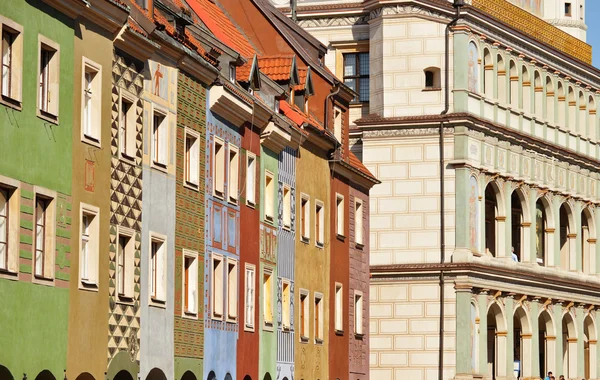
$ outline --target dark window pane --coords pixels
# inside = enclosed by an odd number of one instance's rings
[[[356,75],[356,54],[345,54],[344,57],[344,76],[351,76]]]
[[[345,79],[344,82],[344,84],[353,90],[356,91],[356,79]]]
[[[369,100],[369,78],[361,78],[360,81],[360,87],[359,91],[360,101],[363,102],[368,102]]]
[[[359,56],[359,60],[360,66],[359,71],[360,75],[369,75],[369,54],[367,53],[360,53]]]

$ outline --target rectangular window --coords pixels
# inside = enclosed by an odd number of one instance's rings
[[[135,107],[136,101],[134,97],[121,91],[119,109],[119,151],[122,157],[130,159],[136,158],[136,112]]]
[[[316,202],[315,217],[315,225],[316,243],[318,247],[323,247],[324,243],[324,228],[325,224],[324,219],[324,208],[323,203],[317,200]]]
[[[255,266],[250,264],[246,264],[245,271],[245,330],[254,331],[255,319]]]
[[[300,340],[306,342],[309,338],[309,308],[308,291],[300,288],[300,297],[299,318]]]
[[[255,196],[256,176],[256,156],[249,152],[247,152],[246,175],[246,201],[248,205],[254,206],[256,202]]]
[[[335,287],[335,305],[334,326],[335,330],[339,332],[343,332],[343,291],[342,284],[336,282]]]
[[[265,219],[272,221],[274,220],[274,178],[272,173],[268,171],[265,171]]]
[[[336,232],[338,236],[345,236],[344,229],[344,222],[345,208],[344,204],[345,204],[343,195],[337,194],[336,195]]]
[[[9,239],[9,218],[11,215],[9,212],[9,193],[8,189],[0,188],[0,269],[7,270],[8,268],[8,261]]]
[[[272,277],[273,271],[269,268],[265,268],[263,272],[263,317],[264,327],[272,328],[273,324],[273,313],[272,292],[273,294]]]
[[[118,234],[117,267],[117,285],[119,300],[124,301],[129,301],[133,300],[134,296],[135,246],[134,236],[135,232],[127,228],[119,227]]]
[[[223,320],[223,311],[224,307],[223,302],[223,296],[224,286],[223,278],[224,274],[223,267],[223,257],[219,255],[213,254],[212,261],[212,306],[212,318],[214,319]]]
[[[183,264],[183,307],[184,315],[197,315],[198,309],[198,252],[190,251],[183,249],[183,255],[184,259]]]
[[[229,80],[233,83],[237,82],[236,81],[236,66],[232,64],[230,64],[229,67]]]
[[[349,53],[343,54],[343,79],[345,84],[356,92],[359,95],[354,100],[354,102],[367,103],[369,102],[369,52],[362,52],[360,53]]]
[[[323,313],[323,302],[322,300],[323,296],[319,293],[315,293],[314,304],[315,322],[314,326],[315,332],[315,343],[319,344],[323,343],[324,338],[323,325],[324,314]]]
[[[227,274],[227,320],[231,322],[235,322],[237,320],[238,310],[238,262],[229,258],[227,261],[228,265]]]
[[[84,57],[83,62],[82,95],[82,103],[81,126],[82,140],[88,140],[95,144],[100,144],[101,120],[101,66],[91,61]]]
[[[289,280],[283,279],[282,282],[282,327],[284,331],[289,331],[291,327],[291,286]]]
[[[342,121],[343,115],[342,110],[338,107],[334,107],[334,135],[338,142],[342,143],[342,125],[343,119]]]
[[[228,187],[228,191],[229,201],[236,205],[239,197],[239,158],[239,148],[229,143],[229,170]]]
[[[166,261],[167,253],[166,236],[159,235],[151,232],[150,243],[150,286],[151,302],[162,305],[166,304]]]
[[[184,142],[185,146],[184,157],[184,166],[185,184],[197,190],[199,185],[200,165],[200,155],[199,151],[200,141],[199,134],[191,129],[185,128],[185,137]]]
[[[355,233],[355,240],[356,244],[360,245],[364,245],[363,230],[363,201],[357,198],[355,200],[355,211],[354,215]]]
[[[283,211],[282,209],[283,226],[284,228],[289,229],[291,228],[291,190],[289,186],[285,185],[284,184],[283,191]]]
[[[9,99],[17,102],[21,102],[22,70],[22,27],[7,19],[0,17],[2,44],[1,89],[1,93],[4,100]]]
[[[354,299],[354,315],[355,319],[354,324],[355,334],[361,336],[364,334],[363,331],[363,293],[355,290]]]
[[[167,114],[154,110],[153,115],[152,144],[152,160],[153,164],[165,168],[167,165],[167,157],[168,151],[167,147],[168,131]]]
[[[54,263],[55,241],[54,227],[55,223],[54,221],[55,213],[54,198],[47,197],[47,194],[36,194],[35,199],[35,213],[34,217],[35,225],[35,237],[34,250],[35,254],[34,261],[34,274],[36,278],[47,279],[52,279],[54,272],[53,267]]]
[[[38,95],[38,108],[41,116],[55,122],[57,121],[59,108],[59,56],[58,45],[39,35],[39,46]]]
[[[0,183],[0,272],[9,272],[14,274],[18,273],[20,236],[19,225],[20,207],[19,202],[20,194],[18,190],[19,182],[10,179],[6,179],[11,181],[10,186],[4,183]],[[4,182],[4,178],[1,178],[0,181]]]
[[[99,210],[97,207],[81,204],[80,217],[81,222],[80,227],[81,242],[80,251],[80,284],[82,288],[92,288],[97,289],[98,285],[99,257]]]
[[[572,4],[570,2],[566,2],[564,7],[565,11],[565,16],[571,17],[572,13]]]
[[[223,198],[224,194],[224,187],[225,165],[225,153],[224,142],[219,138],[215,136],[214,140],[213,151],[213,195]]]
[[[310,199],[307,195],[303,194],[301,196],[301,208],[300,206],[301,211],[300,215],[301,219],[301,238],[303,242],[308,242],[310,238]]]

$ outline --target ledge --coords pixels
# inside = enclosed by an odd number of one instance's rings
[[[252,119],[252,107],[239,97],[230,92],[226,86],[220,85],[222,86],[213,86],[210,90],[209,107],[211,111],[221,116],[238,127],[242,125],[247,121]]]
[[[275,125],[275,123],[270,121],[261,134],[261,144],[267,148],[278,154],[287,146],[291,144],[291,135],[290,133]]]

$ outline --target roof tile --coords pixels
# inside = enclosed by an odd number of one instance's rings
[[[349,163],[358,170],[362,173],[374,179],[377,179],[362,162],[356,157],[354,153],[350,152],[349,155]]]
[[[272,79],[276,81],[281,80],[289,80],[291,72],[293,60],[293,56],[264,56],[259,58],[259,67],[260,71]]]

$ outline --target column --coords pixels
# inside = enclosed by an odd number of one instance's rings
[[[452,55],[453,63],[452,67],[456,69],[452,71],[453,77],[453,106],[454,112],[466,112],[468,109],[468,69],[468,57],[469,31],[465,28],[454,28],[451,41],[453,54]]]
[[[505,207],[504,214],[506,215],[505,222],[505,236],[504,240],[506,243],[504,248],[505,254],[509,260],[512,260],[511,248],[512,246],[512,222],[511,201],[511,197],[513,189],[511,183],[507,181],[503,183],[502,189],[505,202]]]
[[[514,370],[514,294],[510,294],[505,297],[505,314],[507,330],[506,343],[506,376],[509,380],[513,378]]]
[[[558,375],[563,374],[563,344],[562,325],[562,321],[563,305],[561,302],[554,304],[553,310],[554,312],[555,334],[555,342],[554,346],[555,350],[555,358],[556,356],[555,364],[553,372]]]
[[[589,253],[594,256],[594,260],[595,264],[593,268],[594,272],[597,276],[600,276],[600,244],[597,244],[594,238],[594,250]],[[596,208],[594,214],[595,228],[596,226],[595,234],[596,238],[600,235],[600,209]]]
[[[488,292],[487,290],[481,290],[478,295],[479,313],[479,373],[484,376],[489,375],[488,371],[488,367],[487,350],[488,344],[487,340],[488,336],[487,314]]]
[[[455,193],[456,225],[467,226],[467,228],[455,228],[455,246],[452,258],[452,262],[467,262],[472,260],[471,241],[470,243],[471,232],[471,228],[475,228],[476,234],[478,230],[477,226],[471,226],[470,200],[471,194],[470,182],[471,172],[469,168],[462,167],[455,170],[456,189]],[[460,145],[468,146],[466,136],[458,136],[456,142]],[[461,143],[457,142],[462,139]]]
[[[576,374],[574,370],[572,373],[579,378],[585,378],[585,370],[584,363],[585,365],[584,354],[584,341],[585,337],[584,330],[584,312],[583,305],[578,305],[575,310],[575,322],[577,330],[577,338],[575,343],[574,341],[574,345],[576,345],[576,358],[570,358],[570,362],[577,368]]]
[[[536,230],[537,226],[536,215],[537,191],[536,189],[530,189],[526,192],[527,196],[527,201],[529,205],[529,210],[530,212],[529,219],[531,222],[529,229],[529,231],[525,230],[524,232],[528,234],[529,239],[524,239],[524,242],[528,242],[528,244],[524,246],[525,250],[529,251],[529,262],[536,263],[537,261],[536,243],[537,239]],[[525,256],[527,257],[527,253]]]
[[[547,229],[548,243],[546,247],[551,248],[548,253],[549,256],[552,252],[553,254],[554,261],[552,265],[556,267],[560,267],[561,263],[560,250],[560,199],[554,196],[551,196],[552,202],[552,212],[554,219],[554,227],[551,232],[548,232],[551,229]]]
[[[570,252],[575,252],[575,260],[570,259],[575,262],[575,266],[574,270],[581,272],[583,270],[582,251],[583,246],[581,233],[582,229],[582,207],[581,202],[575,202],[574,210],[575,230],[570,232],[575,235],[574,238],[575,250]]]
[[[541,377],[540,370],[540,364],[539,359],[540,355],[539,328],[539,318],[538,318],[540,307],[540,298],[534,298],[530,304],[531,333],[532,334],[531,341],[531,378],[537,378]]]
[[[458,278],[455,284],[456,296],[456,376],[460,378],[464,376],[468,376],[472,374],[472,349],[476,349],[473,346],[471,331],[471,292],[472,288],[470,284],[466,283],[461,283]]]
[[[592,338],[596,341],[595,347],[594,358],[595,359],[591,362],[595,364],[591,369],[591,371],[590,375],[591,379],[596,379],[599,377],[600,373],[600,351],[597,347],[597,344],[598,336]],[[597,309],[595,315],[595,320],[596,326],[600,326],[600,313]],[[592,354],[592,352],[591,351],[590,354],[590,358]],[[598,331],[596,331],[596,334],[598,334]],[[595,377],[594,375],[595,372]]]

